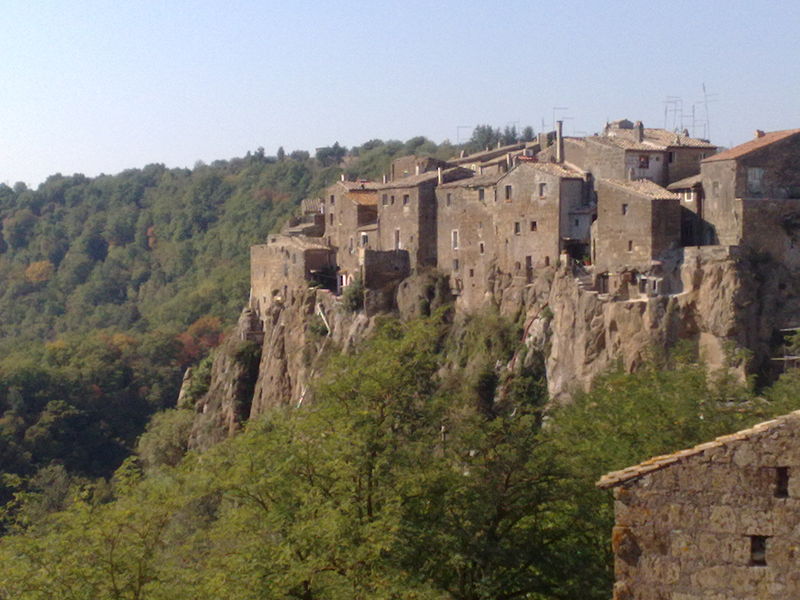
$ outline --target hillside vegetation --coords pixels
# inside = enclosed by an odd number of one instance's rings
[[[488,410],[482,398],[509,381],[488,381],[479,368],[474,376],[439,377],[441,362],[458,351],[446,311],[408,324],[388,319],[354,355],[333,358],[316,384],[314,405],[274,410],[240,434],[197,456],[164,451],[180,447],[187,434],[182,410],[170,410],[152,422],[136,457],[126,460],[109,484],[72,481],[55,466],[40,474],[34,487],[16,496],[8,522],[10,532],[0,543],[0,597],[24,600],[117,598],[144,599],[206,598],[387,599],[605,599],[610,589],[609,535],[613,519],[610,495],[592,486],[602,473],[740,428],[771,413],[786,411],[796,400],[797,376],[791,375],[759,401],[746,386],[721,373],[710,377],[703,367],[681,355],[653,362],[636,374],[608,373],[592,391],[543,420],[543,395],[535,372],[518,374],[527,384],[510,388],[504,407]],[[477,365],[507,358],[515,325],[486,314],[469,324],[473,331],[493,332],[492,343],[469,353],[468,360]]]
[[[0,472],[22,478],[0,480],[0,505],[25,480],[54,461],[76,476],[108,477],[132,449],[152,412],[174,405],[184,369],[207,354],[246,303],[249,285],[249,248],[277,228],[294,211],[302,198],[316,193],[340,176],[343,165],[355,176],[380,176],[394,157],[409,153],[448,154],[454,149],[418,137],[406,143],[375,140],[349,151],[337,144],[319,149],[314,157],[303,151],[266,156],[261,149],[242,158],[197,165],[191,170],[152,165],[111,176],[54,175],[34,191],[21,184],[0,186],[0,405]]]

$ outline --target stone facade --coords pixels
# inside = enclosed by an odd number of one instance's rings
[[[753,140],[702,161],[701,173],[705,200],[702,217],[714,233],[712,243],[727,245],[744,245],[760,251],[777,252],[778,256],[789,255],[786,250],[794,248],[800,224],[800,129],[766,133],[762,132]]]
[[[662,258],[666,252],[680,246],[681,237],[680,224],[681,214],[680,197],[649,181],[607,180],[597,180],[597,207],[598,215],[592,242],[593,261],[596,272],[630,270],[648,271],[653,265],[653,261]]]
[[[597,483],[600,488],[614,488],[616,522],[611,536],[615,559],[614,600],[754,600],[781,600],[800,597],[800,572],[796,567],[800,535],[800,412],[796,412],[676,454],[657,457],[637,466],[606,475]]]
[[[370,228],[374,229],[377,223],[377,191],[374,183],[366,181],[339,181],[326,188],[322,200],[322,207],[325,218],[325,239],[336,251],[338,271],[337,282],[338,289],[350,284],[359,271],[358,248],[377,249],[377,235],[371,235]]]
[[[323,286],[333,284],[326,279],[332,278],[335,264],[335,253],[334,249],[313,239],[296,236],[270,235],[266,244],[251,246],[251,288],[249,306],[261,316],[277,297],[283,302],[292,302],[297,291],[308,287],[310,281],[316,281]]]
[[[453,168],[443,171],[431,172],[403,178],[395,181],[377,185],[378,205],[378,248],[382,250],[406,250],[409,254],[411,271],[415,272],[419,268],[437,266],[437,217],[435,189],[438,184],[470,176],[473,172],[462,168]]]

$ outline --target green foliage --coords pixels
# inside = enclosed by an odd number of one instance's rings
[[[364,298],[365,290],[360,276],[357,276],[350,285],[346,286],[342,293],[341,299],[343,307],[349,312],[353,313],[362,309],[364,304]]]

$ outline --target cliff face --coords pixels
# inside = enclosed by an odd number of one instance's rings
[[[674,293],[647,296],[632,284],[613,294],[595,292],[587,274],[573,265],[563,264],[556,270],[544,270],[531,283],[511,278],[494,277],[486,300],[507,316],[524,323],[524,339],[528,358],[535,353],[545,358],[549,394],[554,401],[566,401],[577,389],[587,389],[598,375],[619,360],[628,371],[643,363],[654,348],[668,348],[680,340],[695,342],[703,360],[713,369],[729,364],[743,376],[754,371],[767,372],[776,364],[770,361],[779,328],[800,325],[800,287],[797,277],[780,265],[762,257],[742,254],[734,247],[685,248],[680,260],[671,265],[671,277],[676,283]],[[199,414],[192,443],[200,448],[233,433],[245,419],[256,417],[276,406],[300,404],[306,400],[308,388],[325,353],[346,351],[371,331],[375,315],[367,298],[367,312],[345,311],[341,301],[326,291],[305,288],[275,301],[260,315],[243,316],[235,332],[216,354],[208,393],[195,404]],[[452,299],[446,278],[429,274],[406,278],[395,291],[395,305],[403,318],[427,313]],[[241,357],[243,340],[249,338],[260,341],[257,369]]]

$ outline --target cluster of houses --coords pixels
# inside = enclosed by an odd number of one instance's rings
[[[305,200],[301,215],[265,244],[251,248],[251,308],[257,315],[274,302],[295,302],[294,292],[315,282],[337,294],[358,279],[367,291],[384,289],[421,269],[435,268],[449,276],[451,288],[465,309],[479,307],[499,279],[526,285],[541,271],[568,260],[585,265],[590,284],[596,292],[622,298],[679,293],[681,282],[670,275],[694,246],[737,247],[769,257],[797,273],[800,267],[800,129],[757,133],[752,140],[723,152],[706,140],[622,120],[607,124],[600,135],[564,138],[560,125],[534,142],[503,147],[446,161],[410,156],[395,160],[381,182],[341,180],[330,186],[321,198]],[[800,555],[800,411],[718,440],[605,475],[597,485],[615,492],[617,522],[613,534],[617,582],[612,596],[617,600],[793,598],[800,596],[800,572],[794,567]]]
[[[607,124],[601,134],[584,137],[563,137],[560,122],[553,132],[540,134],[535,141],[492,149],[446,161],[409,156],[395,160],[382,181],[338,181],[326,189],[322,197],[304,201],[301,216],[252,251],[251,307],[257,312],[310,280],[337,293],[358,279],[367,290],[377,290],[423,269],[435,268],[449,276],[453,292],[464,309],[475,309],[489,296],[498,279],[530,284],[536,273],[569,259],[590,266],[591,285],[601,294],[659,294],[679,292],[680,279],[670,278],[670,266],[681,260],[681,248],[704,245],[750,246],[792,266],[800,266],[800,253],[794,251],[795,236],[800,225],[800,130],[757,132],[754,140],[720,153],[715,145],[682,132],[645,128],[641,122],[622,120]]]

